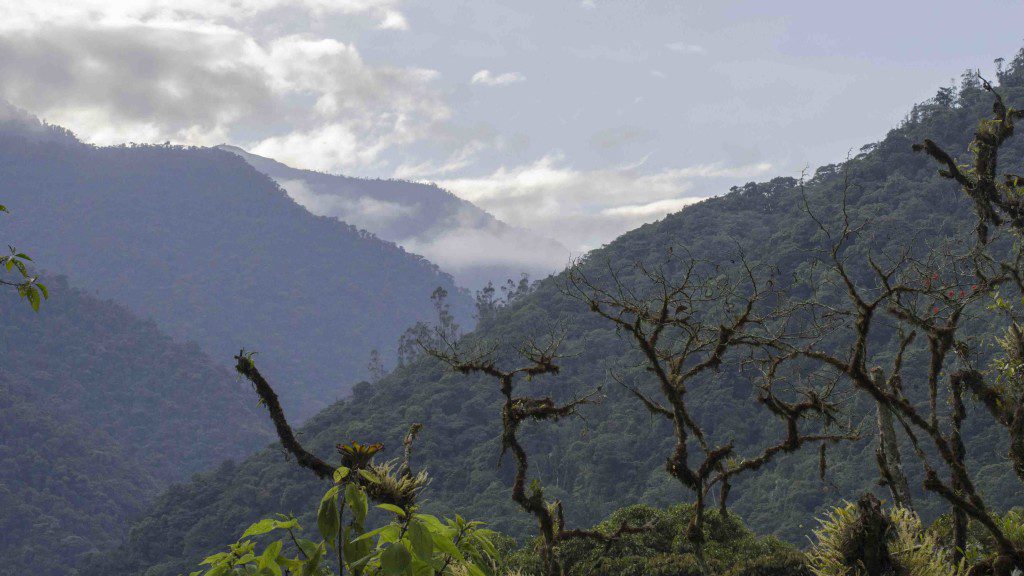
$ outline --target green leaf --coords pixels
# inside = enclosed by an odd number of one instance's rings
[[[413,576],[435,576],[436,572],[434,566],[431,564],[424,563],[422,562],[414,561],[413,566]]]
[[[350,469],[343,466],[336,469],[333,474],[333,480],[336,484],[341,482],[350,474]]]
[[[407,572],[410,567],[412,560],[411,555],[402,542],[398,542],[392,544],[383,550],[380,557],[380,561],[381,567],[385,574],[394,575],[401,575]]]
[[[363,469],[359,469],[358,472],[362,476],[367,480],[372,483],[379,483],[380,479],[377,475],[372,472],[368,470]]]
[[[44,299],[48,299],[48,288],[43,284],[38,282],[34,284],[38,287],[42,294]]]
[[[308,557],[312,557],[316,552],[322,548],[322,543],[317,543],[307,539],[303,539],[299,538],[298,541],[298,545],[302,552]]]
[[[38,291],[34,287],[30,286],[26,288],[26,297],[34,311],[38,312],[40,305],[40,296]]]
[[[204,576],[222,576],[230,569],[229,565],[225,564],[221,564],[213,568],[206,572]]]
[[[368,502],[366,494],[360,487],[355,484],[351,483],[346,486],[345,499],[349,506],[352,510],[357,524],[362,524],[368,512]]]
[[[343,551],[349,565],[362,563],[364,564],[368,561],[372,551],[372,544],[369,539],[352,538],[352,534],[361,532],[361,528],[350,526],[345,528],[343,543]]]
[[[436,532],[432,532],[431,534],[434,544],[441,552],[450,556],[461,562],[464,558],[462,554],[452,540],[447,535]]]
[[[383,504],[379,504],[375,507],[388,511],[389,511],[403,518],[406,517],[406,512],[401,508],[397,506],[392,504],[385,503]]]
[[[379,548],[385,543],[396,542],[400,540],[402,535],[402,526],[396,523],[392,523],[385,526],[381,531],[377,543]]]
[[[277,527],[277,521],[270,519],[263,519],[253,524],[241,535],[240,539],[244,538],[268,533]]]
[[[497,550],[494,545],[489,536],[493,532],[486,530],[472,532],[470,535],[471,539],[477,542],[487,555],[492,558],[496,558],[498,554]]]
[[[317,545],[314,551],[306,551],[306,555],[308,556],[308,560],[304,564],[300,576],[312,576],[318,573],[322,557],[325,551],[324,547],[320,545]]]
[[[366,532],[351,540],[352,543],[355,543],[364,540],[372,538],[383,532],[388,529],[390,525],[386,525],[376,529]]]
[[[413,517],[423,522],[433,529],[440,529],[444,528],[444,524],[437,517],[432,515],[418,513],[413,515]]]
[[[434,546],[431,532],[426,525],[417,520],[413,519],[409,523],[407,530],[407,535],[411,544],[412,550],[417,557],[426,562],[430,561],[433,555]]]
[[[223,552],[208,556],[200,562],[200,565],[214,564],[221,560],[230,554]]]
[[[271,573],[275,576],[281,576],[281,569],[277,562],[277,558],[284,544],[280,541],[275,541],[268,545],[261,556],[257,568],[257,573],[262,574]]]
[[[334,497],[325,497],[320,504],[317,515],[317,526],[322,537],[331,547],[335,546],[335,539],[337,538],[340,528],[340,520],[336,501]]]

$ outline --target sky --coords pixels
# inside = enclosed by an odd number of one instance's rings
[[[558,240],[577,253],[607,243],[625,231],[742,183],[789,175],[841,160],[865,144],[881,139],[910,109],[971,67],[991,74],[995,57],[1011,58],[1024,44],[1024,3],[1007,1],[880,2],[528,0],[494,2],[487,0],[0,0],[0,97],[95,144],[134,142],[210,145],[229,143],[301,168],[366,177],[392,177],[437,183],[512,224]]]

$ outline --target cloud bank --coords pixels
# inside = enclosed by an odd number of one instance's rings
[[[729,178],[753,178],[769,174],[773,166],[767,162],[733,167],[711,164],[646,173],[642,162],[599,170],[578,170],[571,167],[562,155],[552,154],[525,165],[501,168],[482,177],[439,180],[439,185],[479,205],[510,224],[535,230],[544,235],[559,239],[575,250],[583,251],[597,247],[611,240],[609,230],[628,230],[676,211],[687,205],[718,193],[717,182]]]
[[[376,166],[382,151],[416,141],[451,114],[434,83],[437,72],[431,69],[367,64],[354,44],[306,34],[265,35],[250,24],[269,12],[286,9],[312,18],[328,14],[342,14],[365,19],[378,29],[405,30],[409,25],[393,0],[233,0],[225,2],[141,0],[137,2],[101,2],[92,0],[70,3],[45,0],[30,4],[0,1],[0,97],[81,134],[86,140],[100,144],[171,141],[210,145],[237,138],[251,126],[260,126],[260,133],[250,144],[255,151],[320,170],[352,169]]]

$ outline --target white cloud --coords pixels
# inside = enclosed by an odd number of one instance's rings
[[[333,217],[372,231],[379,230],[395,223],[395,221],[415,215],[418,210],[417,206],[395,202],[390,202],[366,196],[353,197],[335,194],[318,194],[310,189],[304,180],[296,179],[294,180],[282,180],[278,182],[291,198],[314,214]]]
[[[477,158],[478,154],[487,147],[481,141],[472,141],[456,151],[440,164],[430,161],[403,164],[394,169],[393,178],[407,180],[421,180],[431,177],[441,176],[462,170],[470,166]]]
[[[484,69],[475,73],[471,79],[471,84],[480,84],[490,86],[494,86],[505,85],[524,81],[527,79],[522,74],[515,72],[508,72],[497,75],[492,74],[490,70]]]
[[[374,163],[384,144],[367,146],[364,140],[350,127],[341,123],[320,126],[308,131],[294,131],[284,135],[262,139],[253,146],[251,151],[256,154],[273,158],[290,165],[327,172],[342,166],[368,165]]]
[[[697,197],[689,197],[656,201],[644,204],[637,204],[620,206],[609,208],[602,210],[602,214],[609,216],[617,216],[651,218],[659,218],[668,214],[676,212],[689,205],[701,200],[703,198]]]
[[[198,22],[241,22],[274,10],[302,10],[315,17],[326,14],[365,15],[380,21],[380,25],[401,29],[394,24],[404,21],[404,16],[396,9],[397,0],[144,0],[77,0],[70,2],[59,0],[34,0],[30,3],[19,0],[0,0],[0,29],[29,28],[41,25],[76,25],[85,22],[108,24],[175,22],[187,21]]]
[[[427,69],[366,64],[355,46],[334,39],[290,34],[263,40],[214,18],[222,12],[236,15],[283,6],[278,0],[225,3],[238,8],[234,13],[215,2],[185,1],[179,5],[155,1],[103,4],[88,0],[63,13],[45,1],[13,19],[0,24],[0,97],[78,133],[83,139],[100,144],[170,141],[207,146],[232,139],[235,130],[259,126],[259,135],[241,143],[304,167],[326,170],[349,169],[374,166],[383,150],[421,139],[439,122],[446,120],[451,113],[434,83],[437,72]],[[305,0],[297,5],[313,10],[369,13],[389,7],[393,2]],[[210,17],[204,21],[180,19],[183,12]],[[11,5],[0,0],[0,16],[15,12]],[[393,10],[388,27],[396,27],[402,14]],[[77,11],[91,17],[68,18]],[[54,14],[54,22],[36,21]]]
[[[563,269],[572,257],[570,253],[556,244],[529,232],[506,227],[483,228],[466,226],[449,230],[429,239],[410,239],[399,241],[407,250],[420,254],[456,275],[476,267],[493,266],[509,269],[516,269],[526,272],[551,272]]]
[[[402,13],[394,10],[387,10],[383,19],[378,28],[386,30],[408,30],[409,27],[406,19]]]
[[[703,46],[699,45],[682,42],[674,42],[665,45],[671,51],[690,54],[705,54],[706,50]]]
[[[577,252],[594,248],[639,225],[677,210],[710,194],[695,190],[697,183],[718,192],[721,179],[750,178],[766,175],[772,168],[772,164],[760,163],[738,166],[707,164],[649,172],[644,171],[644,162],[604,169],[578,170],[568,166],[561,155],[551,154],[527,165],[500,168],[489,174],[471,178],[457,178],[439,181],[439,185],[484,208],[510,224],[535,230],[541,234],[558,239]]]
[[[277,181],[290,197],[314,214],[333,217],[376,233],[434,262],[470,287],[488,279],[497,280],[508,274],[526,272],[536,276],[562,269],[570,260],[571,254],[564,246],[525,230],[514,228],[482,215],[477,209],[465,205],[453,218],[444,220],[413,237],[400,237],[393,234],[403,223],[422,215],[420,205],[401,201],[390,201],[344,193],[316,193],[303,179],[284,179]]]

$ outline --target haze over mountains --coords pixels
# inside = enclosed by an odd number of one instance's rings
[[[217,148],[237,154],[259,171],[271,177],[297,202],[314,214],[332,217],[366,230],[425,257],[453,275],[460,286],[478,290],[490,282],[498,285],[509,278],[518,279],[523,272],[536,279],[564,269],[570,258],[570,251],[558,242],[506,224],[480,208],[435,185],[392,179],[370,179],[349,177],[293,168],[275,160],[256,155],[234,146],[221,145]]]
[[[843,251],[849,262],[866,262],[869,254],[891,253],[912,242],[953,240],[974,224],[971,206],[924,156],[911,152],[911,144],[931,137],[946,149],[963,155],[979,118],[991,111],[991,98],[974,83],[967,83],[957,91],[942,90],[936,98],[916,106],[901,125],[843,165],[823,166],[803,187],[787,176],[739,188],[632,231],[587,256],[584,265],[595,280],[609,282],[608,270],[620,270],[631,281],[642,281],[631,265],[664,261],[667,246],[680,246],[728,271],[736,266],[736,249],[743,249],[754,265],[772,266],[789,273],[806,272],[826,239],[806,211],[808,205],[828,227],[841,223],[847,172],[852,180],[846,212],[853,221],[869,223]],[[494,467],[499,448],[500,395],[492,381],[456,374],[439,361],[424,357],[372,386],[358,387],[353,398],[330,406],[302,428],[304,444],[328,460],[338,441],[384,442],[392,456],[410,422],[424,423],[415,458],[432,472],[428,508],[464,513],[513,534],[525,535],[531,521],[507,498],[512,466]],[[672,504],[683,496],[662,468],[673,443],[668,421],[653,416],[621,386],[608,386],[604,403],[586,408],[585,419],[564,421],[524,432],[531,459],[531,475],[541,480],[549,496],[564,501],[570,525],[587,524],[628,503]],[[238,465],[223,466],[165,494],[116,553],[94,558],[83,574],[101,576],[112,574],[172,575],[190,568],[200,557],[232,540],[252,521],[281,510],[313,510],[323,484],[269,448]],[[565,274],[542,281],[536,290],[481,324],[468,342],[501,343],[500,363],[514,362],[514,345],[571,325],[562,348],[565,354],[560,375],[525,385],[525,393],[570,398],[609,380],[609,370],[629,385],[648,377],[636,350],[608,324],[563,292]],[[824,507],[877,488],[874,448],[868,439],[832,450],[824,482],[818,479],[818,453],[798,452],[735,484],[731,509],[756,529],[800,542],[812,526],[804,520],[822,512]],[[726,369],[689,390],[689,407],[707,432],[732,430],[739,453],[750,454],[783,435],[778,420],[755,409],[750,381],[738,370]],[[979,490],[1003,509],[1023,501],[1006,457],[1005,437],[991,420],[968,419],[964,434]],[[1002,93],[1009,103],[1024,102],[1024,59],[1000,75]],[[895,334],[886,334],[871,343],[872,365],[890,361],[883,351],[893,349]],[[875,408],[859,399],[850,406],[854,422],[870,428]],[[928,519],[945,509],[933,498],[918,505]],[[1018,159],[1024,152],[1024,141],[1017,138],[1006,152]],[[906,358],[910,370],[922,368],[923,357]],[[316,524],[307,514],[304,524]]]
[[[378,349],[387,366],[394,363],[398,338],[408,325],[435,317],[429,295],[439,286],[448,291],[452,311],[464,326],[472,325],[470,295],[458,289],[450,276],[428,260],[334,218],[312,215],[273,182],[234,154],[215,149],[156,146],[97,147],[81,143],[67,131],[42,124],[21,112],[8,111],[0,130],[0,169],[4,176],[4,202],[13,212],[5,221],[5,241],[17,246],[31,246],[34,259],[49,272],[67,274],[72,283],[123,303],[139,315],[155,319],[162,330],[179,339],[193,339],[222,366],[228,366],[241,347],[255,351],[281,384],[280,393],[292,413],[301,420],[345,393],[366,376],[371,352]]]

